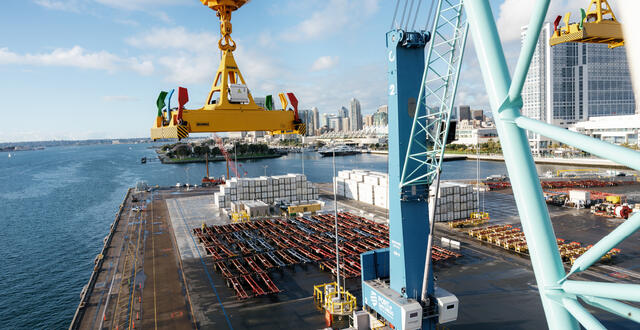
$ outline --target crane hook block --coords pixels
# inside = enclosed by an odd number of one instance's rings
[[[151,129],[151,139],[160,139],[173,138],[182,139],[193,133],[233,132],[242,131],[266,131],[275,134],[304,134],[306,130],[305,124],[300,121],[297,110],[298,102],[293,93],[279,94],[285,108],[281,110],[271,110],[274,101],[270,97],[265,105],[266,109],[256,104],[235,60],[232,52],[235,48],[235,43],[231,38],[232,26],[230,21],[232,12],[246,4],[249,0],[200,0],[204,5],[216,11],[220,19],[221,37],[218,47],[223,51],[219,66],[215,75],[214,81],[204,106],[198,109],[185,109],[184,105],[189,101],[187,88],[178,87],[178,101],[179,105],[177,111],[167,110],[167,120],[162,119],[162,110],[165,106],[166,92],[161,93],[157,101],[158,115],[155,125]],[[287,105],[291,105],[293,111],[287,111]]]

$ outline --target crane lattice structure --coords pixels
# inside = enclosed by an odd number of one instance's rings
[[[413,120],[408,148],[406,154],[400,182],[402,188],[415,185],[428,185],[432,184],[441,166],[450,125],[451,112],[453,108],[466,41],[468,26],[464,14],[462,1],[447,0],[438,2],[429,45],[427,51],[426,64]],[[428,168],[425,172],[421,171],[422,167]]]

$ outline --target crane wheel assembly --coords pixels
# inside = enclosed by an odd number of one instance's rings
[[[220,27],[221,37],[218,43],[218,47],[222,52],[222,57],[212,86],[204,106],[199,109],[188,110],[183,107],[189,100],[187,88],[178,87],[178,108],[171,108],[170,103],[174,90],[168,93],[163,90],[159,95],[156,103],[158,111],[155,123],[151,129],[151,136],[152,140],[176,138],[180,140],[187,137],[191,133],[203,133],[245,131],[265,131],[275,134],[306,134],[305,124],[300,120],[298,113],[298,101],[293,93],[279,93],[282,109],[275,109],[271,95],[267,96],[264,108],[256,104],[233,56],[233,52],[236,48],[236,44],[231,37],[232,27],[230,21],[232,12],[246,4],[249,0],[200,0],[204,5],[216,11],[221,22]]]

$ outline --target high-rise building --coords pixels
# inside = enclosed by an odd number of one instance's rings
[[[363,118],[363,126],[373,126],[374,124],[373,118],[373,114],[369,114],[371,115],[365,115]]]
[[[550,47],[549,39],[553,32],[551,24],[544,23],[531,63],[522,92],[523,105],[522,112],[525,116],[552,124],[566,127],[577,122],[587,120],[591,117],[619,115],[630,115],[635,113],[635,103],[624,46],[610,49],[605,44],[565,43]],[[551,141],[539,135],[529,132],[528,137],[533,153],[547,152]],[[527,28],[523,27],[521,33],[522,41],[526,35]]]
[[[484,121],[484,117],[483,110],[479,109],[481,110],[472,110],[471,113],[471,119],[475,120]]]
[[[349,112],[348,109],[343,106],[344,107],[340,107],[342,108],[338,110],[338,117],[347,117],[349,116]]]
[[[266,97],[254,97],[254,101],[258,106],[266,109]]]
[[[458,107],[458,113],[457,118],[459,121],[466,120],[471,120],[471,110],[469,105],[461,105],[459,106]]]
[[[341,120],[341,131],[348,132],[346,131],[351,131],[351,118],[347,117],[342,117]]]
[[[349,113],[350,123],[350,130],[353,131],[361,130],[363,125],[362,124],[362,120],[361,107],[360,103],[357,99],[353,98],[352,98],[350,102],[350,109]]]
[[[320,120],[319,111],[317,107],[312,107],[313,117],[314,125],[313,134],[311,135],[315,135],[319,134],[317,132],[321,127]]]
[[[321,126],[325,126],[329,127],[329,121],[330,115],[326,113],[325,113],[323,114],[322,115],[322,121]]]
[[[383,112],[377,111],[373,116],[373,125],[379,127],[389,126],[388,125],[388,116],[387,112]]]
[[[342,117],[332,116],[334,117],[328,117],[328,124],[329,128],[336,132],[341,131],[342,131],[343,128],[342,123]]]
[[[388,112],[388,105],[382,105],[378,107],[377,112],[389,113]]]
[[[315,127],[314,116],[312,110],[299,110],[299,116],[303,123],[305,123],[306,127],[306,132],[305,136],[310,136],[314,134]]]

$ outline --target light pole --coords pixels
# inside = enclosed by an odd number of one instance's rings
[[[336,177],[335,158],[335,149],[334,147],[332,156],[333,174],[333,182],[334,204],[334,217],[336,245],[336,279],[338,296],[341,300],[342,295],[340,289],[340,276],[339,253],[339,243],[338,228],[337,205],[337,182],[335,178]]]

